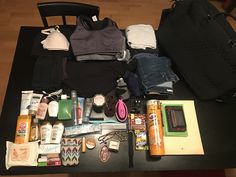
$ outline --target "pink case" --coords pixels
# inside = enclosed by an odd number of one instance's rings
[[[128,114],[128,110],[126,105],[123,101],[122,99],[119,99],[117,103],[116,104],[116,119],[117,117],[118,121],[123,122],[127,120]]]

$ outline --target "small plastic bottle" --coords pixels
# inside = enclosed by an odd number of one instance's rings
[[[50,143],[55,144],[60,144],[63,132],[64,132],[64,126],[62,122],[60,121],[58,121],[53,125],[52,130],[51,139]]]
[[[47,112],[48,106],[48,99],[47,98],[43,98],[40,104],[39,105],[36,115],[36,118],[39,119],[44,120]]]
[[[57,117],[59,108],[59,105],[57,101],[54,100],[52,101],[48,104],[48,111],[49,117]]]
[[[41,140],[41,144],[50,144],[51,139],[52,127],[51,123],[47,121],[46,121],[41,125],[40,130],[41,138],[40,136]]]
[[[34,141],[39,140],[40,135],[39,132],[39,127],[38,120],[39,119],[35,118],[34,117],[33,122],[31,125],[30,134],[30,141]]]

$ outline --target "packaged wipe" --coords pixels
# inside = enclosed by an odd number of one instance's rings
[[[5,159],[6,169],[8,170],[10,167],[15,166],[37,166],[38,150],[38,141],[20,144],[16,144],[8,141],[6,141],[6,154]]]

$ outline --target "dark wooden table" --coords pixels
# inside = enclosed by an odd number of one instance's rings
[[[188,100],[194,100],[198,121],[199,127],[205,155],[201,156],[197,155],[185,156],[164,156],[160,159],[149,158],[148,152],[134,152],[134,167],[129,169],[128,158],[128,146],[126,142],[122,144],[118,153],[113,153],[108,163],[101,163],[98,157],[99,147],[91,151],[87,150],[86,154],[81,154],[79,166],[73,167],[13,167],[8,170],[5,167],[5,163],[6,141],[14,141],[16,121],[20,109],[21,91],[31,89],[31,84],[34,62],[30,56],[31,51],[34,38],[38,32],[42,29],[38,27],[21,27],[16,50],[5,98],[0,120],[0,174],[15,174],[37,174],[60,173],[91,172],[105,172],[128,171],[151,171],[174,170],[207,169],[220,169],[236,167],[236,103],[225,104],[212,101],[200,101],[195,97],[184,82],[180,81],[174,85],[174,95],[169,99]]]

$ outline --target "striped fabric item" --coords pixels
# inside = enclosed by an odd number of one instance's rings
[[[63,138],[62,141],[61,155],[62,165],[65,166],[75,166],[79,164],[79,160],[81,148],[81,138]]]

